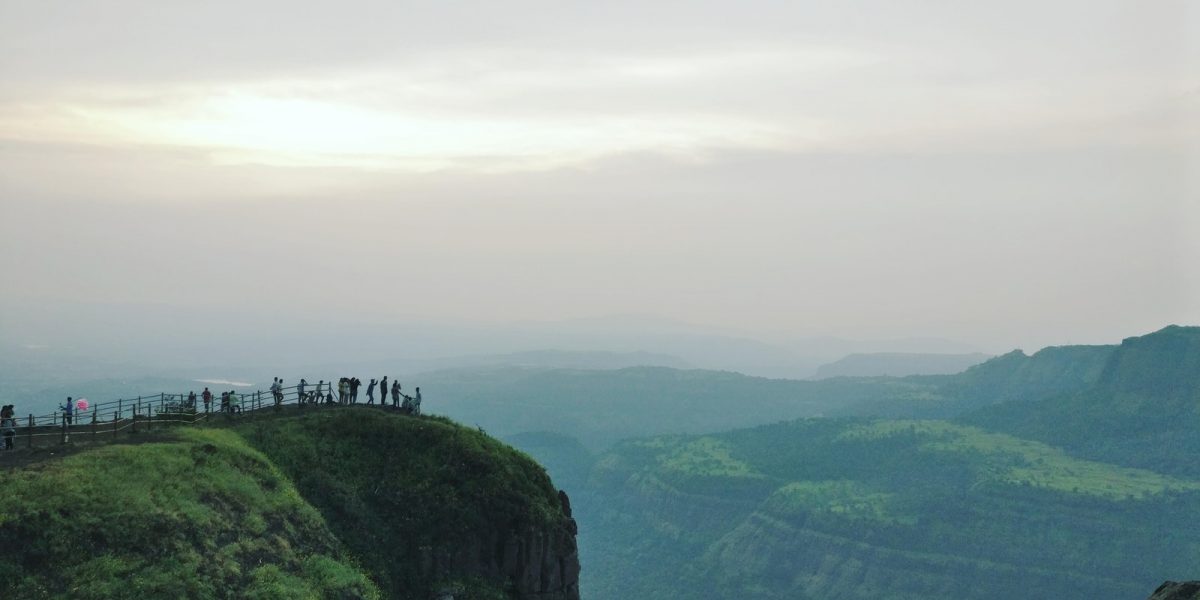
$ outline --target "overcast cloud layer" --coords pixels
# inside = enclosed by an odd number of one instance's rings
[[[843,2],[502,2],[0,2],[0,274],[5,282],[0,327],[15,327],[29,308],[60,301],[159,304],[284,313],[313,318],[334,314],[378,321],[555,319],[624,313],[655,314],[753,335],[940,336],[966,340],[988,350],[1073,342],[1110,342],[1173,322],[1200,323],[1200,10],[1191,2]]]

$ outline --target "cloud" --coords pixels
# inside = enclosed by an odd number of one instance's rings
[[[448,3],[444,2],[46,1],[0,3],[0,273],[20,283],[8,295],[34,304],[53,296],[242,306],[251,301],[229,290],[292,289],[286,305],[307,315],[341,311],[387,318],[402,309],[441,317],[548,318],[619,312],[657,313],[738,328],[796,330],[815,326],[846,335],[959,335],[1019,340],[1029,332],[1099,332],[1105,340],[1195,315],[1197,284],[1185,266],[1195,261],[1196,175],[1197,12],[1186,2],[1065,1],[992,4],[909,1],[823,3],[675,1]]]

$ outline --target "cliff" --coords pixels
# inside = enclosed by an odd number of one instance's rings
[[[56,457],[45,456],[0,473],[0,596],[30,598],[348,598],[577,600],[579,565],[569,501],[552,486],[544,470],[528,457],[482,433],[439,418],[410,418],[375,410],[349,409],[298,411],[205,428],[181,428]]]
[[[1200,600],[1200,581],[1181,582],[1167,581],[1160,586],[1150,597],[1148,600]]]
[[[1108,355],[1094,382],[1085,388],[1031,402],[1012,402],[986,408],[963,418],[963,422],[1055,445],[1083,457],[1133,467],[1148,468],[1179,476],[1200,477],[1200,467],[1193,458],[1200,449],[1200,413],[1195,409],[1200,401],[1200,327],[1170,326],[1148,335],[1126,339]]]

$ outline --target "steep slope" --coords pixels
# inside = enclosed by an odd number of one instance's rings
[[[1109,356],[1115,351],[1116,346],[1063,346],[1045,348],[1030,356],[1016,350],[983,362],[954,375],[928,376],[912,376],[898,379],[888,378],[872,378],[864,381],[889,382],[902,382],[917,389],[923,389],[923,393],[900,395],[881,393],[861,399],[835,414],[896,418],[937,419],[954,418],[984,407],[1012,402],[1024,402],[1040,400],[1086,389],[1098,380]],[[877,392],[883,392],[885,388],[877,388]]]
[[[1167,581],[1157,589],[1155,591],[1148,600],[1196,600],[1200,599],[1200,581],[1179,582]]]
[[[413,418],[371,409],[309,409],[197,428],[187,428],[129,437],[126,442],[82,450],[70,456],[0,471],[0,590],[2,597],[43,598],[426,598],[578,600],[575,524],[544,470],[526,456],[481,433],[439,418]]]
[[[965,422],[1058,445],[1083,456],[1131,466],[1145,466],[1171,473],[1200,477],[1200,464],[1193,459],[1200,451],[1200,327],[1171,326],[1149,335],[1127,339],[1109,355],[1094,384],[1085,389],[1033,402],[1014,402],[991,407],[962,417]]]
[[[473,596],[488,596],[483,590],[494,589],[521,598],[566,600],[578,597],[578,563],[573,523],[565,514],[560,497],[542,468],[526,456],[484,434],[436,417],[403,418],[375,410],[341,410],[248,424],[237,429],[292,479],[302,495],[320,511],[334,531],[389,596],[423,598],[442,588],[466,587]]]
[[[943,393],[959,398],[970,407],[994,404],[1017,400],[1029,400],[1083,389],[1095,383],[1100,376],[1108,359],[1117,347],[1106,346],[1066,346],[1048,347],[1028,356],[1017,350],[970,368],[957,377],[950,380],[942,388]]]

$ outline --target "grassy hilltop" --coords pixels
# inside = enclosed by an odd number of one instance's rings
[[[458,598],[524,598],[533,586],[555,585],[554,580],[526,581],[534,561],[517,564],[499,547],[490,556],[480,548],[486,541],[530,551],[536,545],[549,557],[570,562],[575,545],[556,492],[545,472],[528,457],[478,431],[438,418],[410,418],[368,409],[313,410],[301,415],[290,410],[288,416],[253,418],[218,427],[175,429],[81,451],[0,472],[0,596],[28,598],[427,598],[436,591],[453,590]],[[559,575],[564,598],[573,597]]]

